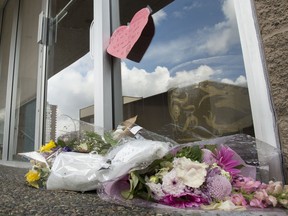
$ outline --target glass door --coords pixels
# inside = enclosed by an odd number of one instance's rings
[[[50,23],[49,32],[49,38],[47,56],[47,88],[46,107],[45,140],[47,142],[52,139],[55,140],[62,134],[76,130],[79,119],[93,124],[94,118],[94,113],[91,107],[94,103],[94,89],[93,84],[94,80],[93,67],[93,60],[90,56],[89,51],[89,41],[90,27],[93,20],[93,0],[51,0],[49,8],[50,11],[49,16]]]

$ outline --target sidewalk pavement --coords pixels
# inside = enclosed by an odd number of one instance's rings
[[[152,209],[148,209],[136,207],[126,207],[101,200],[98,196],[96,192],[91,192],[85,193],[69,191],[52,191],[41,189],[35,189],[26,185],[24,176],[28,170],[27,168],[17,168],[0,165],[0,186],[1,190],[0,197],[0,215],[39,215],[37,216],[47,215],[52,216],[67,215],[71,216],[76,215],[102,215],[100,216],[109,215],[133,215],[144,216],[157,215],[156,211]],[[165,215],[165,214],[157,214],[159,215]]]
[[[0,186],[1,190],[0,197],[0,216],[15,215],[34,215],[41,216],[45,215],[54,216],[67,215],[71,216],[82,215],[99,215],[103,216],[108,215],[118,216],[123,215],[131,216],[135,215],[140,216],[185,215],[205,215],[210,216],[218,215],[233,216],[231,215],[240,216],[253,215],[257,216],[264,215],[274,216],[287,215],[287,211],[276,209],[270,211],[269,209],[263,210],[235,212],[213,211],[208,212],[178,210],[176,212],[171,209],[160,209],[146,208],[134,206],[124,206],[102,200],[97,195],[96,191],[81,193],[82,192],[66,191],[54,191],[42,189],[35,189],[26,185],[24,176],[28,170],[27,168],[18,168],[0,165]]]

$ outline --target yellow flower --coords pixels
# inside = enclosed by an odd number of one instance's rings
[[[55,148],[56,146],[55,142],[52,140],[50,142],[45,145],[41,147],[40,152],[50,152],[52,148]]]
[[[149,178],[149,182],[156,183],[158,183],[159,179],[159,178],[155,176],[152,176]]]
[[[29,172],[25,175],[26,179],[26,180],[30,185],[34,187],[39,188],[38,184],[37,183],[37,182],[40,178],[40,172],[39,172],[35,170],[29,170]]]

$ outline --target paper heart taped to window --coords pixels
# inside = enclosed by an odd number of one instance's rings
[[[153,19],[151,16],[151,10],[147,7],[138,11],[133,17],[129,25],[125,26],[121,26],[117,28],[111,36],[109,45],[106,51],[111,55],[121,59],[127,58],[133,61],[139,62],[142,58],[148,47],[154,35],[155,29]]]

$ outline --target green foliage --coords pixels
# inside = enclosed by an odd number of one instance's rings
[[[215,152],[216,148],[217,150],[217,145],[213,144],[211,145],[204,145],[204,149],[207,149],[211,151],[211,152]]]
[[[121,192],[122,196],[126,199],[133,199],[134,195],[134,194],[136,191],[135,189],[137,188],[139,181],[139,175],[138,175],[134,172],[132,172],[131,171],[129,180],[130,184],[130,188],[131,189],[127,190]]]
[[[76,138],[71,139],[65,142],[66,141],[64,141],[60,138],[58,138],[57,143],[57,145],[63,148],[64,147],[68,147],[72,149],[73,149],[77,140]]]
[[[57,143],[57,145],[63,148],[64,147],[69,147],[72,151],[81,152],[86,152],[86,153],[90,152],[95,151],[99,154],[103,155],[107,153],[109,149],[117,144],[117,141],[113,139],[111,133],[107,132],[104,133],[104,137],[93,131],[86,131],[78,138],[76,138],[72,136],[68,136],[66,137],[67,141],[62,140],[65,138],[58,138]]]
[[[193,147],[188,146],[186,147],[184,147],[177,152],[176,157],[185,157],[191,159],[192,161],[196,161],[201,162],[202,156],[202,151],[200,147],[198,146],[191,146]]]
[[[117,140],[113,139],[112,134],[109,132],[105,132],[104,134],[104,138],[106,142],[110,144],[112,146],[114,146],[118,143]]]

